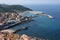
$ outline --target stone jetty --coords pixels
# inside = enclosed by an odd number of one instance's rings
[[[29,13],[37,15],[47,16],[49,19],[53,19],[54,17],[43,12],[37,11],[26,11],[23,13]]]

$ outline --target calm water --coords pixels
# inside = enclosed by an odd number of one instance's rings
[[[43,38],[47,38],[51,40],[60,40],[60,5],[27,5],[25,6],[34,10],[41,11],[51,15],[55,17],[55,19],[48,19],[47,17],[43,16],[41,16],[34,18],[35,21],[30,22],[19,25],[13,28],[10,29],[16,29],[14,30],[21,28],[25,26],[32,26],[27,30],[26,30],[18,32],[18,34],[26,34],[30,36],[33,36]]]

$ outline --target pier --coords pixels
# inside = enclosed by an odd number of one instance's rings
[[[18,32],[23,30],[27,30],[30,26],[25,26],[27,27],[23,27],[21,28],[16,30],[10,29],[0,30],[0,32],[3,32],[14,33],[14,34]]]
[[[21,25],[23,23],[33,21],[29,18],[25,18],[24,20],[16,22],[15,23],[8,26],[4,26],[6,27],[0,29],[1,30],[9,29],[14,27],[18,25]]]
[[[47,16],[49,19],[53,19],[54,17],[43,12],[37,11],[26,11],[23,13],[29,13],[37,15]]]

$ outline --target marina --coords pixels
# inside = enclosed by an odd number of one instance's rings
[[[3,27],[5,28],[0,28],[0,30],[2,30],[12,28],[17,25],[19,25],[26,22],[33,21],[28,19],[26,20],[16,22],[13,24],[8,24],[10,25]]]
[[[8,13],[9,12],[2,14],[0,13],[1,14],[1,18],[0,19],[2,18],[2,20],[0,20],[1,22],[0,22],[0,30],[7,29],[11,28],[17,25],[16,25],[24,23],[24,22],[33,21],[31,19],[33,19],[31,17],[27,17],[27,16],[24,17],[24,16],[22,16],[22,14],[19,14],[15,12]],[[6,15],[6,16],[5,16]],[[3,18],[2,17],[3,17]]]
[[[2,20],[0,20],[1,22],[0,22],[0,30],[3,30],[3,29],[9,29],[9,28],[12,28],[14,26],[18,25],[19,24],[23,23],[23,22],[32,21],[32,18],[37,17],[36,15],[48,16],[48,18],[50,18],[51,19],[55,17],[48,15],[42,12],[38,12],[38,11],[25,11],[25,12],[20,12],[21,13],[11,12],[11,13],[6,12],[6,13],[3,14],[0,13],[1,14],[1,18],[0,19],[2,18]],[[30,14],[30,16],[27,16],[26,13],[29,13]],[[2,28],[3,25],[3,28]],[[25,15],[24,15],[25,14]],[[6,15],[6,16],[5,15]],[[5,17],[4,16],[5,16]],[[5,19],[4,18],[5,18]],[[2,22],[2,23],[1,23]]]

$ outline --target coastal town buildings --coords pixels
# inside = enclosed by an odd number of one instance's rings
[[[0,12],[0,25],[2,25],[8,21],[15,20],[20,20],[21,17],[23,17],[19,14],[15,12]]]

